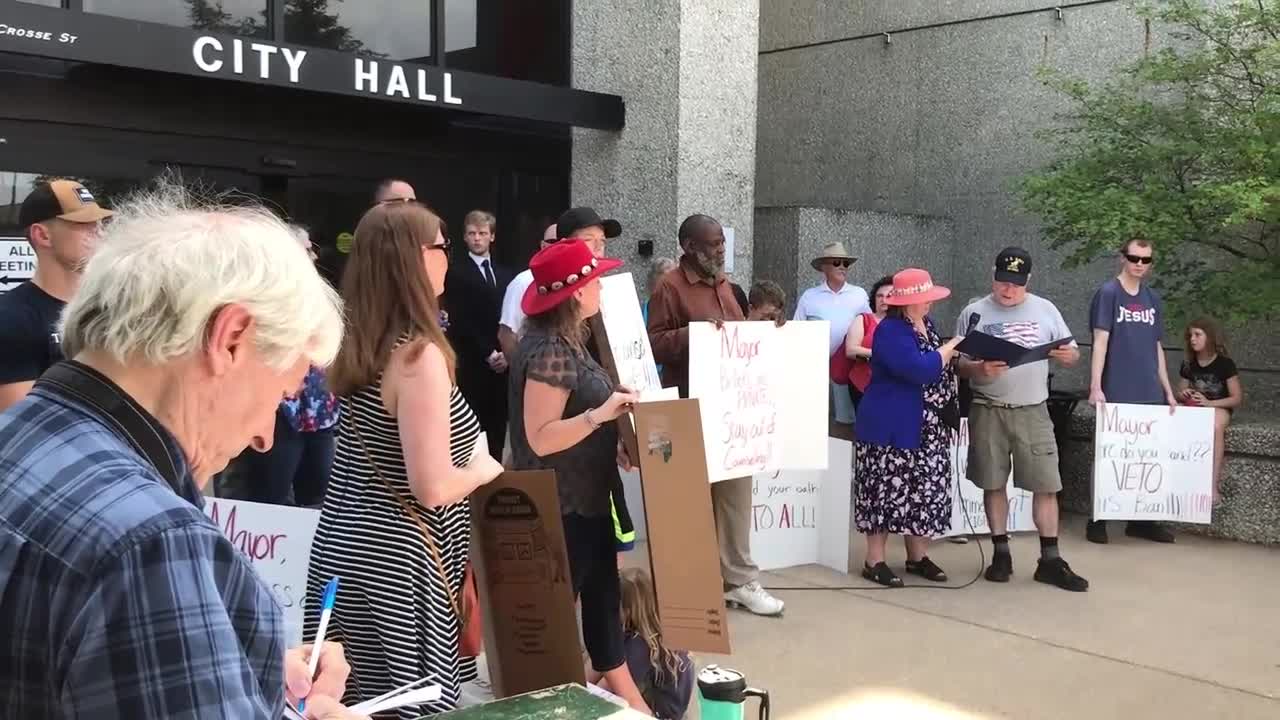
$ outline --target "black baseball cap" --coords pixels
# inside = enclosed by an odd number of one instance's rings
[[[1032,258],[1027,251],[1019,247],[1007,247],[998,254],[995,262],[994,273],[994,279],[999,282],[1006,282],[1021,286],[1026,286],[1032,267]]]
[[[38,183],[24,200],[19,210],[19,223],[23,228],[56,218],[75,223],[96,223],[109,217],[114,213],[99,206],[91,192],[81,184],[72,180],[61,179]]]
[[[562,240],[568,238],[574,232],[583,228],[594,226],[601,226],[604,231],[606,238],[612,239],[620,236],[622,232],[621,224],[617,220],[611,219],[602,219],[594,209],[589,207],[576,207],[565,211],[559,218],[557,222],[557,237]]]

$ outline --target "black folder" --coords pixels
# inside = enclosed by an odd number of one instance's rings
[[[957,350],[973,359],[1005,362],[1010,368],[1048,359],[1050,351],[1071,343],[1073,338],[1069,336],[1045,344],[1030,348],[978,331],[972,331],[957,345]]]

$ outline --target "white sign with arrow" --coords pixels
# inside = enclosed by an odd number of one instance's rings
[[[36,267],[36,258],[34,250],[25,238],[16,236],[0,236],[0,292],[5,292],[32,278]]]

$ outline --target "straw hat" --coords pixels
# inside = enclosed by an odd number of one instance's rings
[[[551,310],[569,297],[579,288],[623,264],[619,259],[597,258],[582,240],[563,240],[541,250],[529,261],[534,280],[526,291],[520,304],[526,315],[535,315]]]
[[[893,288],[889,297],[885,299],[886,304],[896,306],[904,306],[934,302],[948,297],[951,291],[946,287],[934,285],[930,275],[927,271],[915,268],[907,268],[893,275]]]
[[[849,254],[842,242],[835,242],[826,245],[823,249],[821,254],[811,261],[811,266],[816,270],[820,270],[823,263],[830,260],[846,260],[851,264],[857,260],[857,258]]]

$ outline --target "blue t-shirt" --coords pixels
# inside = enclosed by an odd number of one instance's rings
[[[1161,404],[1165,402],[1165,395],[1159,376],[1159,356],[1157,345],[1162,339],[1163,322],[1162,303],[1157,293],[1144,285],[1133,295],[1129,294],[1116,278],[1101,286],[1092,299],[1090,307],[1090,328],[1109,332],[1109,337],[1102,379],[1102,390],[1108,402],[1147,404]]]
[[[659,720],[681,720],[685,715],[692,696],[694,681],[693,663],[685,652],[677,651],[680,665],[678,674],[674,677],[665,672],[659,674],[651,663],[649,646],[644,639],[633,633],[627,633],[625,640],[625,652],[628,668],[643,698]]]

